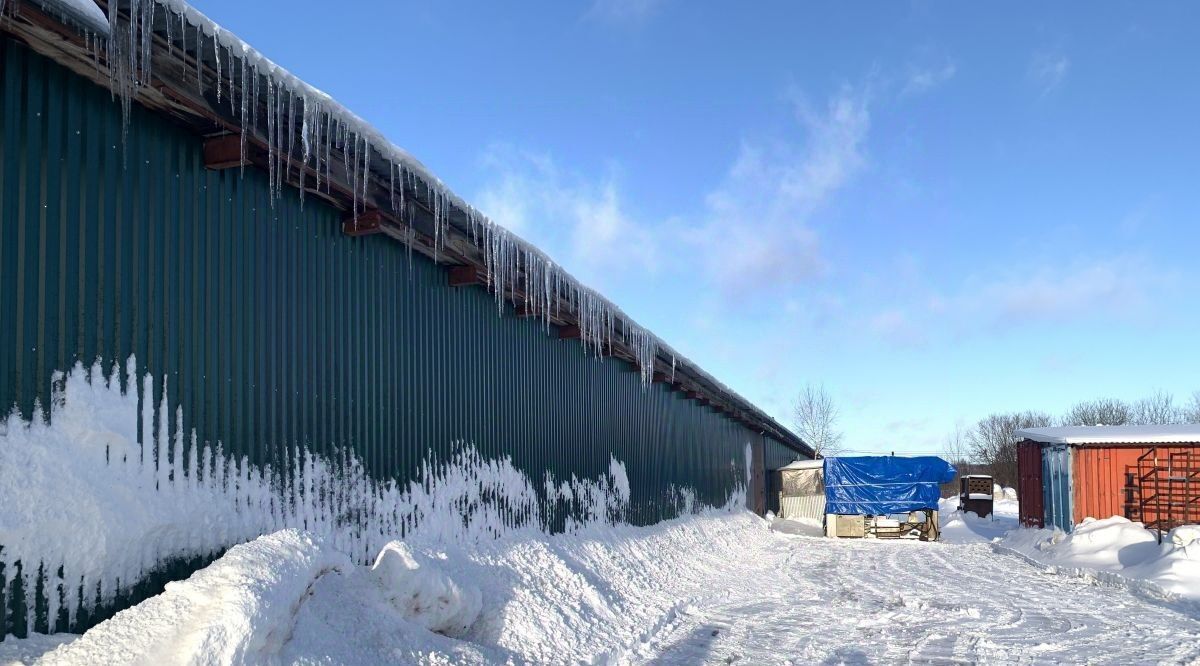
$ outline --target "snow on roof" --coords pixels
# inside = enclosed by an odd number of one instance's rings
[[[1174,425],[1077,426],[1031,428],[1019,430],[1014,433],[1014,437],[1046,443],[1071,444],[1136,443],[1152,444],[1165,443],[1200,442],[1200,424],[1180,424]]]
[[[781,470],[796,470],[819,469],[823,468],[824,460],[798,460],[790,463],[778,469]]]
[[[451,222],[451,209],[458,209],[466,219],[469,236],[480,248],[500,311],[507,289],[522,286],[529,299],[529,307],[549,324],[550,310],[565,302],[575,310],[582,343],[598,356],[619,334],[636,358],[643,382],[650,384],[659,354],[670,359],[672,381],[678,364],[743,405],[765,424],[775,427],[775,435],[808,446],[776,420],[636,322],[601,294],[582,283],[538,248],[486,216],[448,188],[432,171],[365,121],[324,92],[303,81],[191,6],[186,0],[128,0],[117,7],[118,0],[109,0],[110,16],[104,18],[92,0],[36,0],[78,24],[87,32],[89,47],[109,61],[110,86],[120,99],[128,123],[129,100],[152,78],[152,51],[156,48],[155,29],[169,49],[187,53],[189,42],[196,57],[198,85],[209,85],[201,70],[214,57],[218,106],[223,94],[235,118],[240,115],[243,149],[248,134],[257,135],[261,102],[267,101],[265,124],[274,168],[271,174],[272,198],[283,188],[282,166],[294,160],[315,175],[318,190],[323,176],[328,190],[334,149],[342,151],[348,177],[353,178],[354,213],[364,209],[368,181],[374,176],[389,184],[393,210],[403,209],[405,184],[419,178],[427,186],[434,219],[434,253],[442,251]],[[128,9],[129,21],[122,17],[119,9]],[[235,93],[240,101],[240,114],[234,103]]]
[[[93,0],[34,0],[40,5],[64,19],[73,22],[86,29],[103,36],[108,36],[110,28],[109,19]],[[4,7],[5,2],[0,2],[0,9]]]

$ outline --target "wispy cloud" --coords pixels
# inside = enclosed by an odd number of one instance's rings
[[[1127,316],[1136,313],[1151,302],[1153,294],[1171,283],[1170,276],[1138,257],[1121,256],[1093,261],[1076,261],[1063,267],[1046,267],[1036,270],[1009,270],[1005,277],[971,290],[976,295],[966,299],[964,305],[1000,321],[1041,320],[1062,320],[1078,316],[1103,315]]]
[[[841,89],[820,109],[798,95],[794,100],[796,118],[803,136],[803,144],[780,140],[764,144],[745,142],[722,183],[707,195],[705,219],[685,231],[684,238],[699,251],[709,277],[725,294],[744,297],[747,291],[767,286],[788,286],[822,273],[826,267],[817,233],[811,226],[812,215],[866,165],[864,146],[870,124],[867,92],[847,86]]]
[[[1031,79],[1040,89],[1042,94],[1046,95],[1057,89],[1065,80],[1070,70],[1071,62],[1067,56],[1058,52],[1039,52],[1034,54],[1031,59],[1028,72]]]
[[[644,24],[658,12],[664,4],[664,0],[594,0],[585,15],[586,19],[612,24],[635,26]]]
[[[914,297],[904,304],[889,303],[876,312],[866,315],[866,327],[878,337],[898,346],[921,346],[930,340],[926,330],[958,335],[992,331],[1016,325],[1042,325],[1081,320],[1137,322],[1179,282],[1177,275],[1139,256],[1121,255],[1109,257],[1035,264],[1015,263],[997,267],[993,274],[964,278],[950,296],[935,294]]]
[[[957,74],[958,68],[954,62],[947,60],[944,64],[934,67],[926,67],[910,66],[901,89],[901,96],[917,95],[927,92],[944,84],[949,81]]]
[[[608,173],[599,178],[590,178],[561,168],[550,156],[522,150],[508,145],[494,145],[484,154],[483,165],[493,176],[477,197],[480,208],[493,219],[549,252],[555,259],[587,281],[602,282],[601,278],[614,270],[634,268],[652,273],[656,268],[657,241],[649,229],[634,222],[625,211],[615,175]]]

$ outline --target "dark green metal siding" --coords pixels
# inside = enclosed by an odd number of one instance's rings
[[[120,109],[107,92],[10,40],[0,41],[0,364],[0,405],[15,405],[26,418],[49,398],[51,372],[102,358],[106,368],[135,354],[141,371],[166,379],[173,404],[183,407],[184,429],[257,462],[280,464],[285,446],[302,445],[326,454],[336,447],[352,447],[375,478],[411,479],[428,453],[447,454],[456,441],[472,442],[484,456],[508,456],[536,480],[547,469],[559,477],[601,475],[613,457],[626,463],[632,490],[629,520],[645,525],[673,515],[677,508],[667,502],[671,485],[694,488],[700,502],[722,504],[744,471],[744,446],[758,434],[657,384],[645,387],[626,364],[587,357],[578,341],[557,341],[535,320],[497,315],[495,299],[481,288],[449,288],[443,269],[386,237],[350,238],[340,234],[339,212],[310,196],[303,208],[295,191],[271,205],[266,174],[253,169],[213,172],[203,168],[200,139],[137,107],[124,140]],[[776,442],[767,442],[768,465],[794,455]]]

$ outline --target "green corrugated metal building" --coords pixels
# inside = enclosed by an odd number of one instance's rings
[[[531,478],[597,477],[616,459],[625,464],[631,490],[625,519],[643,525],[677,515],[679,488],[691,488],[698,503],[721,504],[748,477],[752,507],[761,509],[765,471],[812,454],[804,442],[636,326],[617,310],[578,287],[535,288],[566,278],[545,268],[536,252],[478,217],[417,165],[388,161],[396,153],[355,125],[339,130],[336,106],[309,117],[302,93],[282,88],[248,55],[238,64],[196,16],[176,16],[153,0],[116,6],[112,39],[37,3],[8,4],[0,23],[0,404],[27,420],[54,398],[51,375],[80,363],[124,364],[131,356],[156,382],[151,407],[164,383],[181,418],[153,409],[154,431],[192,433],[260,466],[287,469],[287,449],[300,446],[327,456],[350,450],[373,479],[416,479],[424,460],[447,456],[466,442],[486,458],[508,458]],[[0,570],[0,634],[84,628],[200,562],[192,560],[165,567],[140,588],[126,588],[110,607],[76,615],[48,611],[44,599],[30,605],[29,571]],[[300,153],[307,131],[326,141]],[[550,517],[547,528],[562,529],[566,514]]]

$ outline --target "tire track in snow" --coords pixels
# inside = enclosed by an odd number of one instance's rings
[[[708,594],[694,601],[684,618],[653,643],[657,653],[644,659],[647,663],[858,663],[867,662],[945,664],[974,663],[1192,663],[1200,658],[1200,619],[1183,610],[1153,603],[1122,590],[1078,579],[1053,576],[1013,558],[994,553],[986,544],[957,545],[898,542],[840,541],[800,537],[778,537],[756,549],[710,584]]]

